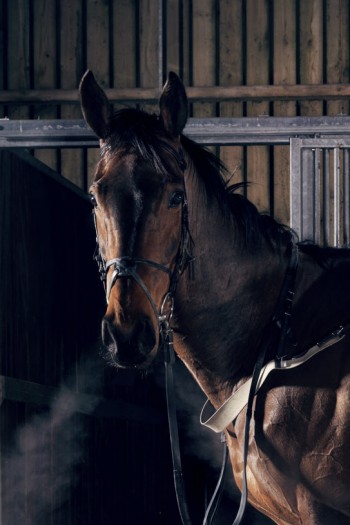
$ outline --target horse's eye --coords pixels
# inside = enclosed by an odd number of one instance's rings
[[[169,208],[175,208],[179,206],[184,200],[184,192],[180,191],[175,191],[170,195],[169,202]]]
[[[90,196],[91,204],[94,206],[92,207],[97,207],[97,202],[95,196],[92,194],[90,194]]]

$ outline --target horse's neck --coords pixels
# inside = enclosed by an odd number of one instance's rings
[[[331,256],[325,267],[317,262],[315,258],[303,252],[302,247],[299,256],[299,268],[296,283],[296,291],[291,326],[297,346],[297,353],[302,353],[309,346],[327,336],[341,325],[348,325],[350,321],[349,305],[350,297],[350,256],[344,251],[344,259],[339,256],[332,261]],[[317,307],[317,315],[315,315],[315,303]]]
[[[175,319],[176,339],[176,350],[208,396],[216,403],[227,394],[222,389],[222,384],[231,385],[251,372],[265,326],[271,318],[283,279],[286,264],[265,245],[258,254],[250,255],[239,249],[235,243],[235,227],[213,210],[206,210],[200,217],[199,206],[190,219],[191,231],[194,241],[195,277],[192,281],[188,271],[181,277],[176,300],[176,315]]]

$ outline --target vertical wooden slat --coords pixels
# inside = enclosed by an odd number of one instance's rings
[[[259,84],[269,84],[269,11],[268,7],[269,3],[267,0],[246,0],[247,16],[247,61],[246,68],[248,85]],[[248,149],[247,156],[247,179],[250,184],[248,188],[248,196],[260,210],[266,212],[270,211],[270,170],[269,147],[263,146],[253,146]],[[249,117],[265,115],[269,115],[269,104],[266,102],[251,102],[247,104],[247,113]]]
[[[138,35],[136,35],[136,8],[135,3],[128,0],[121,0],[113,3],[113,32],[112,36],[113,40],[113,83],[115,87],[123,88],[136,87],[137,75],[137,64],[136,47]]]
[[[0,0],[0,88],[1,90],[5,89],[5,73],[6,75],[5,68],[6,68],[5,55],[6,46],[5,39],[5,26],[6,22],[5,17],[5,0]],[[0,118],[5,118],[5,108],[0,104]],[[1,513],[0,516],[1,519]]]
[[[273,84],[296,84],[296,17],[295,0],[286,0],[282,2],[274,0],[274,10],[273,14],[274,28]],[[290,218],[289,195],[289,184],[290,158],[288,146],[274,146],[274,214],[277,219],[284,224],[289,224]],[[274,116],[288,117],[296,115],[296,103],[292,101],[290,102],[282,101],[274,103]]]
[[[140,73],[140,83],[141,87],[155,87],[159,86],[158,67],[158,47],[159,41],[158,36],[158,1],[150,0],[140,0],[139,5],[139,21],[140,33],[139,37]],[[158,109],[157,105],[145,104],[144,109],[149,112],[156,112]]]
[[[8,69],[7,74],[8,82],[7,89],[28,89],[31,87],[30,82],[31,61],[30,52],[30,3],[26,0],[12,0],[7,3],[8,20],[7,21],[8,34],[7,49],[7,59]],[[13,119],[29,118],[30,112],[28,106],[11,106],[8,112],[8,116]]]
[[[87,39],[86,45],[87,63],[87,67],[92,70],[98,83],[100,84],[102,88],[106,88],[110,86],[109,69],[109,6],[108,2],[98,2],[95,0],[86,0],[87,18],[87,25],[86,29]],[[99,157],[99,151],[95,148],[90,148],[87,155],[88,159],[87,163],[88,167],[88,186],[91,183],[95,167]]]
[[[173,71],[180,75],[180,65],[181,49],[182,43],[180,37],[181,37],[180,30],[180,8],[181,8],[179,0],[174,0],[167,3],[167,49],[166,47],[167,55],[167,71]]]
[[[83,70],[82,35],[82,9],[81,0],[60,0],[60,7],[59,17],[60,39],[60,87],[63,89],[77,89]],[[83,153],[81,149],[61,149],[61,174],[83,189],[86,189],[86,183],[84,169]],[[61,105],[61,118],[66,119],[81,119],[82,117],[80,109],[78,105]]]
[[[215,2],[212,0],[193,0],[193,33],[192,37],[193,69],[192,76],[194,86],[208,86],[215,85],[215,70],[216,66],[215,39]],[[193,116],[198,117],[211,117],[215,116],[215,105],[210,103],[197,103],[193,105]]]
[[[182,47],[182,54],[180,58],[180,71],[182,78],[186,85],[190,85],[192,77],[191,65],[192,61],[192,0],[179,0],[180,4],[180,9],[179,13],[181,18],[182,36],[182,40],[180,44]]]
[[[234,86],[243,84],[243,61],[242,57],[243,53],[242,38],[242,0],[238,0],[233,3],[229,0],[220,0],[220,20],[219,24],[220,46],[220,86]],[[221,147],[221,158],[233,176],[232,182],[236,183],[244,180],[243,167],[243,148],[239,146],[237,147]],[[243,117],[243,103],[227,103],[224,102],[220,104],[220,117]]]
[[[56,71],[56,61],[57,57],[56,40],[56,7],[55,2],[49,2],[45,0],[33,0],[33,56],[34,60],[33,67],[33,88],[38,89],[51,88],[57,86]],[[46,149],[44,150],[36,150],[35,156],[53,169],[57,170],[57,150],[53,149]],[[57,111],[55,107],[39,106],[34,107],[34,118],[47,119],[53,119],[57,118]]]
[[[327,83],[340,83],[349,82],[349,12],[349,4],[348,0],[327,0],[326,22],[327,40],[327,69],[326,73],[327,79]],[[344,100],[339,101],[327,101],[327,115],[349,114],[349,102]]]
[[[299,25],[300,29],[299,40],[300,74],[300,83],[305,84],[323,84],[323,0],[300,0],[299,5],[300,14]],[[300,103],[300,111],[302,116],[313,116],[322,115],[323,109],[323,103],[316,101],[310,101]]]

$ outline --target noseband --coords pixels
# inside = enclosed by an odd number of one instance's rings
[[[94,220],[96,235],[96,246],[94,257],[98,265],[99,273],[104,286],[107,305],[113,287],[119,278],[131,278],[136,281],[145,294],[152,308],[157,320],[159,331],[161,334],[169,329],[169,324],[173,311],[173,300],[178,281],[180,276],[189,263],[193,261],[190,251],[190,244],[191,240],[189,232],[188,209],[187,197],[185,192],[182,208],[181,238],[173,272],[169,267],[148,259],[142,258],[135,258],[128,256],[123,256],[119,258],[115,258],[105,261],[100,252],[97,226],[95,212],[94,215]],[[145,265],[165,273],[169,276],[169,288],[162,301],[159,312],[150,292],[137,271],[139,265]],[[167,143],[162,141],[162,148],[170,153],[175,159],[181,171],[184,172],[187,166],[182,149],[178,151]],[[107,275],[111,269],[113,273],[107,286]]]

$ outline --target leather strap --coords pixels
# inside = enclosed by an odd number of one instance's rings
[[[221,432],[233,421],[234,421],[241,411],[247,405],[249,393],[252,383],[252,378],[250,378],[231,395],[223,404],[220,408],[210,415],[208,414],[212,409],[209,401],[206,402],[202,410],[200,417],[201,424],[209,428],[215,432]],[[303,364],[317,354],[339,342],[345,337],[344,328],[340,325],[332,334],[315,345],[303,354],[287,360],[272,360],[262,367],[255,391],[255,395],[262,386],[271,372],[274,370],[280,371],[293,369]]]

